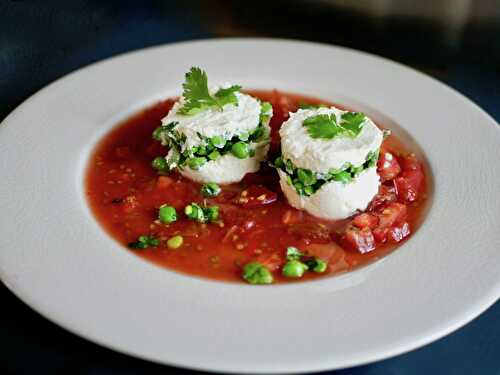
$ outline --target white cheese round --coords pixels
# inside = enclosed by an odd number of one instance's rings
[[[226,184],[238,182],[248,173],[256,172],[259,170],[261,162],[266,159],[267,154],[269,147],[268,141],[257,144],[255,156],[242,159],[237,158],[230,153],[227,154],[214,161],[210,161],[206,163],[198,170],[194,170],[186,166],[178,172],[185,177],[198,182],[214,182],[220,184]]]
[[[311,170],[318,173],[326,173],[332,168],[337,169],[341,168],[347,163],[358,166],[363,164],[369,152],[377,150],[383,141],[383,132],[367,116],[360,134],[353,138],[340,136],[330,140],[324,139],[314,139],[307,133],[307,128],[303,126],[303,121],[311,116],[335,114],[339,124],[341,115],[346,112],[334,107],[305,110],[300,110],[291,114],[289,119],[283,124],[280,130],[282,153],[283,159],[290,159],[296,167]]]
[[[289,204],[295,208],[305,210],[309,213],[317,217],[333,220],[342,219],[346,218],[354,214],[358,210],[365,210],[372,199],[377,194],[380,182],[379,177],[376,171],[376,167],[372,167],[360,173],[360,175],[352,181],[348,183],[337,182],[333,181],[322,185],[320,189],[310,196],[300,196],[292,185],[288,185],[287,180],[287,174],[279,169],[279,172],[281,189],[288,200]]]
[[[238,100],[238,104],[227,104],[221,109],[213,108],[209,108],[193,115],[182,115],[177,112],[183,105],[185,101],[183,97],[174,105],[166,117],[162,119],[162,124],[166,125],[172,122],[176,122],[179,124],[174,129],[186,136],[186,142],[183,146],[183,151],[199,145],[202,143],[198,135],[198,133],[206,137],[222,136],[226,139],[231,139],[233,136],[252,131],[258,126],[260,120],[261,104],[257,99],[249,95],[237,92],[235,94]],[[215,87],[210,90],[213,95],[219,88]],[[230,85],[223,85],[224,89]]]

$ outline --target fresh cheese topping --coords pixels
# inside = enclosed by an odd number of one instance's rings
[[[334,181],[322,185],[320,189],[310,196],[299,195],[293,185],[290,185],[287,173],[279,170],[280,182],[281,188],[290,205],[298,209],[303,209],[315,216],[326,219],[334,220],[347,218],[352,215],[358,210],[365,210],[369,203],[378,192],[379,184],[379,177],[374,166],[363,171],[356,179],[349,183],[338,182]]]
[[[328,130],[324,124],[307,125],[307,120],[320,115],[332,116],[337,124],[342,124],[342,116],[351,113],[332,107],[327,108],[301,109],[291,114],[289,119],[283,124],[280,130],[282,153],[282,158],[290,160],[296,167],[326,174],[333,170],[342,170],[347,163],[356,167],[363,165],[369,153],[377,151],[383,140],[383,133],[366,115],[363,122],[357,126],[361,129],[352,135],[347,132],[327,133],[331,138],[321,138],[322,130]],[[320,136],[313,137],[316,133]],[[307,126],[303,125],[305,121]]]
[[[176,103],[166,117],[162,121],[163,126],[173,123],[177,123],[175,130],[181,134],[185,135],[185,142],[183,143],[182,150],[190,149],[201,144],[200,135],[207,138],[211,138],[215,136],[222,136],[225,140],[229,140],[234,136],[238,136],[253,131],[259,125],[261,110],[261,103],[256,99],[249,95],[238,92],[236,92],[237,104],[227,104],[222,107],[222,110],[218,108],[209,108],[198,112],[192,115],[185,115],[178,112],[184,105],[187,100],[183,97]],[[212,94],[218,91],[221,87],[213,87],[210,91]],[[224,85],[222,88],[230,87],[230,85]]]

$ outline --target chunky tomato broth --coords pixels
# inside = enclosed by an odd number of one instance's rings
[[[416,230],[424,212],[426,197],[426,182],[421,165],[393,134],[385,140],[381,149],[378,168],[383,183],[378,194],[365,212],[347,220],[331,221],[319,219],[289,206],[280,190],[277,171],[264,164],[258,173],[247,175],[241,183],[222,186],[222,193],[214,198],[206,199],[200,192],[201,185],[174,173],[160,176],[150,165],[154,157],[166,155],[167,150],[150,136],[173,105],[174,99],[160,102],[120,124],[102,139],[93,152],[89,162],[85,183],[88,201],[98,221],[112,237],[125,246],[143,235],[150,235],[160,240],[159,246],[142,249],[130,249],[136,254],[163,267],[188,274],[226,281],[240,281],[242,266],[251,261],[258,261],[272,271],[275,282],[291,281],[280,274],[287,247],[294,246],[309,255],[329,261],[326,273],[307,272],[300,280],[306,280],[347,271],[384,256],[407,239]],[[295,111],[300,103],[315,104],[326,103],[317,99],[271,91],[251,91],[252,95],[272,103],[274,114],[270,124],[273,130],[269,160],[273,160],[279,150],[279,126],[287,119],[289,111]],[[220,206],[220,218],[216,223],[204,224],[189,220],[183,214],[184,207],[192,202]],[[171,224],[161,224],[158,220],[158,209],[163,203],[177,208],[179,219]],[[175,249],[168,248],[166,241],[176,234],[183,237],[183,244]],[[387,151],[394,156],[390,161],[384,156]],[[265,194],[266,200],[254,199]]]

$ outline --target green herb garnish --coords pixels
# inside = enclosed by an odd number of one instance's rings
[[[201,193],[206,197],[214,197],[220,194],[221,190],[220,186],[218,184],[211,182],[203,185],[202,185],[201,189]]]
[[[242,276],[248,283],[253,284],[271,284],[273,281],[273,277],[270,271],[263,265],[257,262],[250,262],[243,267]]]
[[[323,114],[312,116],[304,120],[303,124],[306,128],[311,138],[318,139],[332,139],[338,136],[355,137],[361,132],[366,117],[364,114],[355,112],[347,112],[341,115],[340,123],[338,123],[337,118],[335,114]]]
[[[217,206],[203,207],[193,202],[185,207],[184,212],[187,217],[192,220],[202,223],[213,222],[217,221],[219,214],[219,207]]]
[[[146,235],[142,235],[140,236],[139,236],[137,241],[129,243],[128,246],[129,248],[138,249],[145,249],[151,247],[155,247],[159,245],[160,241],[156,238],[153,236]]]
[[[213,96],[209,94],[208,83],[208,79],[206,73],[201,69],[193,66],[185,76],[185,81],[183,84],[183,95],[185,102],[183,106],[177,112],[183,115],[192,115],[209,108],[213,108],[222,109],[223,106],[227,104],[237,104],[238,100],[234,92],[238,92],[241,88],[241,86],[236,85],[226,88],[219,89]]]

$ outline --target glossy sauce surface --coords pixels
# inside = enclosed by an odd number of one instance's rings
[[[386,240],[376,241],[375,249],[362,253],[349,240],[346,230],[354,227],[350,219],[339,221],[326,221],[290,207],[280,190],[276,171],[264,164],[259,172],[247,175],[241,183],[222,186],[222,192],[217,198],[205,199],[200,192],[201,185],[174,173],[160,177],[151,166],[152,159],[167,154],[167,149],[152,139],[151,134],[171,108],[175,99],[162,101],[121,123],[103,138],[95,148],[88,163],[85,186],[88,202],[97,220],[108,233],[125,247],[142,235],[152,235],[161,240],[159,247],[131,250],[139,256],[160,266],[187,274],[225,281],[241,281],[241,269],[244,264],[257,260],[273,271],[275,282],[296,281],[281,276],[280,268],[285,261],[285,254],[287,246],[294,246],[307,253],[327,260],[330,266],[323,275],[308,271],[300,281],[347,271],[384,256],[412,236],[407,233],[399,241],[385,229]],[[311,98],[274,91],[252,91],[250,94],[272,103],[274,114],[271,123],[273,133],[269,160],[273,160],[279,150],[279,126],[286,120],[289,111],[295,111],[299,103],[317,104],[326,102]],[[220,206],[221,218],[217,223],[201,224],[187,219],[183,213],[184,206],[192,202]],[[405,222],[412,233],[417,228],[425,209],[426,193],[426,178],[420,184],[417,200],[397,204],[406,206]],[[237,203],[241,193],[257,187],[267,189],[277,194],[277,202],[247,209]],[[405,156],[411,153],[396,137],[390,136],[384,143],[382,149],[395,155],[402,165],[406,165]],[[169,225],[158,223],[158,207],[165,203],[177,209],[179,220]],[[183,235],[183,245],[177,249],[169,249],[165,243],[171,236]],[[383,218],[386,202],[373,206],[368,211]],[[394,181],[385,182],[387,189],[393,189]],[[403,202],[399,192],[397,201]],[[395,196],[391,190],[392,202]]]

